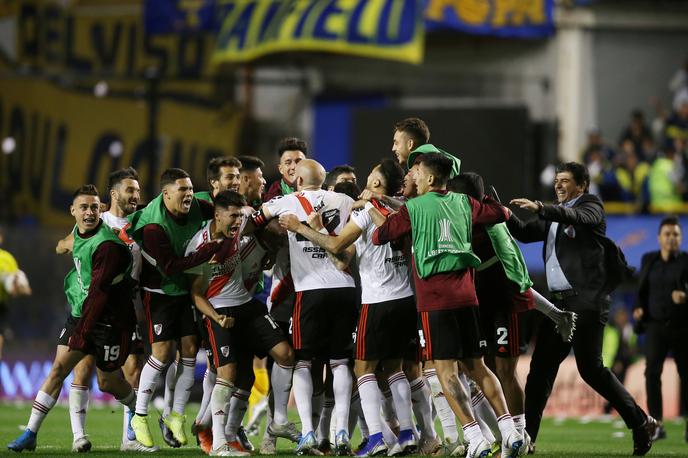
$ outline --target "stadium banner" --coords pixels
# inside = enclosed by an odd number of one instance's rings
[[[249,61],[271,53],[282,52],[307,51],[329,52],[400,61],[416,64],[422,62],[424,47],[424,27],[421,0],[361,0],[317,1],[281,0],[266,1],[248,0],[224,0],[225,15],[221,29],[217,36],[213,63]]]
[[[37,217],[41,223],[66,226],[75,224],[69,213],[73,190],[85,183],[96,184],[102,196],[106,195],[108,173],[115,169],[132,165],[140,173],[143,202],[157,196],[160,171],[170,167],[181,167],[189,172],[197,188],[206,189],[205,168],[210,157],[234,154],[242,122],[241,113],[164,99],[159,102],[157,120],[159,137],[158,154],[153,154],[147,138],[148,106],[142,99],[123,97],[97,97],[91,92],[64,88],[51,82],[36,80],[6,80],[0,87],[0,138],[12,138],[15,144],[12,153],[0,155],[0,182],[8,194],[3,200],[12,206],[13,214]]]
[[[508,38],[543,38],[553,35],[555,30],[553,16],[554,0],[427,0],[425,12],[427,30],[446,29],[451,29],[470,34],[498,36]]]

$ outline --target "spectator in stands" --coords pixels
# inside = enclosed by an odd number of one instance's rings
[[[682,194],[685,187],[683,183],[684,171],[682,158],[677,153],[676,146],[682,144],[680,140],[676,141],[666,140],[665,145],[664,152],[655,160],[650,169],[648,179],[648,187],[651,207],[656,211],[672,212],[682,203]]]
[[[688,88],[684,88],[676,97],[674,107],[674,112],[669,117],[666,122],[665,129],[665,134],[666,138],[671,139],[688,140]]]
[[[652,135],[650,130],[645,121],[644,115],[641,110],[636,109],[632,111],[629,124],[625,127],[620,136],[619,141],[619,145],[622,145],[629,140],[632,143],[634,151],[640,161],[651,159],[644,156],[644,144],[647,140],[652,141]]]
[[[635,153],[633,142],[629,139],[624,141],[622,146],[616,157],[613,178],[618,193],[617,200],[625,202],[635,202],[642,203],[647,201],[649,197],[647,191],[647,180],[650,169],[650,164],[645,161],[641,161]]]
[[[670,81],[669,85],[669,89],[671,90],[674,97],[674,101],[673,105],[676,110],[677,106],[678,98],[681,92],[688,90],[688,57],[684,62],[683,66],[678,69]]]
[[[602,134],[599,128],[593,127],[587,131],[587,140],[582,152],[582,158],[584,163],[588,163],[588,156],[595,151],[600,151],[604,160],[607,161],[611,161],[614,155],[614,150],[609,146],[606,143],[603,139]]]

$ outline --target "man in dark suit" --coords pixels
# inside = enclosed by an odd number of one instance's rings
[[[660,423],[654,439],[662,439],[667,436],[662,423],[663,416],[661,382],[663,365],[669,351],[673,353],[683,393],[688,391],[688,347],[685,342],[685,337],[688,333],[688,306],[686,295],[688,280],[688,253],[681,251],[681,227],[676,217],[666,217],[660,223],[658,238],[660,250],[647,253],[642,257],[638,296],[638,302],[633,314],[636,321],[641,323],[646,333],[645,344],[646,367],[645,372],[648,407],[649,413]],[[688,441],[688,427],[685,434]]]
[[[590,180],[585,165],[571,162],[557,166],[554,187],[558,204],[550,205],[522,198],[512,200],[511,204],[537,214],[536,218],[525,223],[512,214],[507,224],[512,234],[524,243],[543,241],[543,254],[549,292],[556,307],[578,313],[577,327],[571,343],[562,341],[550,320],[544,320],[540,325],[525,390],[526,430],[535,443],[542,415],[561,363],[573,348],[579,372],[584,381],[608,401],[619,413],[628,427],[633,430],[634,455],[644,455],[650,450],[656,422],[643,411],[609,369],[603,366],[601,356],[603,329],[608,317],[610,284],[605,249],[614,244],[604,237],[606,227],[604,208],[599,198],[587,192]]]

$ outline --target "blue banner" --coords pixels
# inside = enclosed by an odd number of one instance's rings
[[[531,38],[547,37],[554,33],[553,11],[554,7],[554,0],[416,0],[424,6],[425,30],[451,29],[470,34],[488,35],[504,37]],[[271,8],[288,4],[289,8],[315,10],[331,8],[354,12],[365,9],[378,0],[351,0],[347,2],[339,0],[178,0],[146,0],[144,7],[145,29],[147,34],[163,34],[200,31],[218,32],[228,13],[237,8]],[[398,0],[386,0],[390,5]]]
[[[607,216],[607,236],[616,242],[622,249],[629,264],[639,270],[642,256],[645,253],[659,249],[657,238],[659,224],[664,216],[636,215],[638,216]],[[520,244],[529,271],[543,273],[544,269],[544,262],[542,256],[542,243]],[[679,217],[682,228],[688,227],[688,217]],[[685,239],[681,249],[686,249]]]
[[[549,36],[554,33],[554,23],[553,18],[554,0],[424,0],[427,2],[425,11],[426,25],[426,30],[451,29],[470,34],[525,38],[540,38]]]

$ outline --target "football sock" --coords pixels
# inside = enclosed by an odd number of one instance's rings
[[[302,425],[302,433],[304,436],[308,433],[313,431],[312,406],[313,384],[310,373],[311,365],[310,361],[305,361],[301,360],[296,363],[293,378],[293,386],[295,401]]]
[[[162,372],[165,366],[163,363],[151,355],[142,369],[139,384],[139,389],[137,398],[135,411],[137,415],[147,415],[149,402],[161,377]]]
[[[235,388],[232,383],[227,380],[220,378],[216,378],[215,384],[211,392],[209,409],[212,413],[212,423],[213,443],[212,448],[217,449],[227,442],[225,431],[225,426],[229,409],[230,398]]]
[[[421,435],[426,438],[435,438],[436,434],[432,420],[432,414],[429,400],[430,398],[430,391],[422,376],[412,381],[409,381],[411,392],[413,410],[417,421],[421,430]]]
[[[89,389],[87,386],[79,385],[72,383],[69,392],[69,407],[71,427],[73,434],[73,441],[85,435],[85,423],[89,400]]]
[[[389,387],[391,392],[399,424],[400,430],[414,429],[412,411],[411,389],[407,378],[404,372],[400,371],[390,376],[388,380]]]
[[[227,422],[225,428],[225,433],[227,442],[232,442],[237,440],[237,432],[246,412],[248,404],[248,398],[250,394],[249,390],[238,389],[233,392],[232,396],[229,402],[229,410],[227,418]]]
[[[330,365],[333,376],[333,389],[335,401],[335,407],[336,429],[337,432],[344,430],[348,433],[348,422],[351,396],[353,381],[348,365],[348,359],[340,359],[336,360],[332,359]]]
[[[39,391],[37,394],[32,406],[31,414],[26,428],[28,429],[37,434],[45,417],[55,404],[56,400],[43,391]]]
[[[177,369],[176,381],[174,390],[172,411],[178,413],[179,415],[183,415],[187,404],[194,381],[195,364],[196,358],[181,358],[180,364],[178,364]]]
[[[271,379],[274,401],[274,406],[273,421],[279,425],[285,425],[288,421],[288,414],[287,412],[289,396],[292,385],[292,377],[294,366],[284,366],[274,363],[272,370]]]
[[[432,393],[432,400],[440,420],[444,434],[444,438],[452,443],[456,442],[458,439],[458,433],[455,415],[451,409],[448,402],[445,397],[438,377],[435,369],[429,369],[424,371],[425,376]]]

